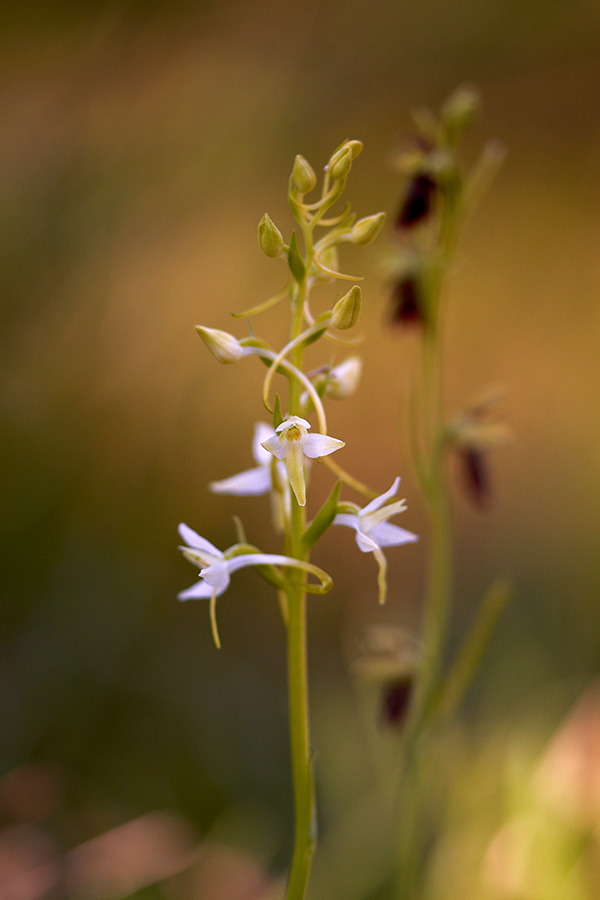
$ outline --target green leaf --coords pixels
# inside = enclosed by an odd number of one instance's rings
[[[470,630],[449,672],[438,699],[438,707],[442,714],[446,715],[456,708],[464,696],[471,683],[489,642],[500,616],[510,600],[512,593],[512,584],[507,580],[499,579],[492,584],[483,597]]]
[[[308,346],[319,339],[324,333],[327,329],[329,322],[328,321],[322,328],[309,335],[302,343],[303,348]]]
[[[288,264],[291,272],[295,280],[299,282],[304,279],[306,272],[305,264],[300,253],[295,231],[292,231],[288,252]]]
[[[337,481],[327,499],[306,529],[302,538],[303,543],[306,549],[311,548],[331,525],[337,512],[339,495],[341,486],[341,481]]]

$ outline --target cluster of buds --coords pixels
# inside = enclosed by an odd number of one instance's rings
[[[413,114],[416,130],[403,150],[394,157],[393,164],[407,180],[395,222],[399,243],[398,253],[390,262],[392,287],[391,292],[391,323],[401,326],[435,327],[437,314],[436,303],[437,276],[451,249],[447,244],[448,232],[444,224],[458,217],[466,203],[470,202],[497,167],[503,156],[503,151],[495,142],[485,146],[479,161],[468,179],[464,177],[458,164],[457,153],[460,138],[475,116],[479,106],[479,96],[473,88],[463,86],[453,93],[436,117],[430,110],[419,110]]]

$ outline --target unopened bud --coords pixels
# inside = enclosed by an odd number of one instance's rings
[[[226,332],[201,326],[196,326],[196,330],[205,343],[208,348],[218,361],[224,363],[233,363],[240,359],[244,354],[244,349],[238,340],[232,335]]]
[[[309,193],[315,186],[317,179],[314,170],[303,156],[297,155],[295,159],[291,177],[294,184],[301,194]]]
[[[354,285],[344,296],[337,301],[332,311],[331,324],[335,327],[341,330],[349,329],[355,325],[358,320],[360,314],[362,302],[361,290],[358,285]]]
[[[470,125],[479,110],[480,104],[480,97],[478,91],[474,88],[470,86],[462,86],[457,89],[448,99],[443,106],[441,115],[443,124],[453,132],[460,132]]]
[[[382,227],[385,219],[385,213],[381,212],[361,219],[354,224],[349,236],[349,240],[353,243],[360,246],[367,246],[375,239]]]
[[[362,142],[357,140],[350,140],[345,143],[345,146],[350,148],[352,155],[353,160],[362,152],[363,146]]]
[[[349,357],[337,366],[331,368],[328,374],[325,393],[333,399],[343,399],[354,393],[358,385],[362,371],[362,360],[356,356]]]
[[[266,212],[258,225],[258,239],[260,248],[268,258],[276,258],[280,256],[283,250],[284,244],[283,238],[281,233]]]
[[[334,180],[340,180],[346,177],[351,169],[353,157],[352,148],[345,143],[330,159],[327,165],[327,169]]]

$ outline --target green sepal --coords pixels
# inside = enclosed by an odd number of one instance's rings
[[[291,272],[294,278],[297,282],[301,282],[304,278],[306,273],[306,268],[300,252],[296,236],[295,231],[292,231],[288,251],[288,264]]]
[[[306,529],[302,537],[302,542],[305,549],[310,549],[331,525],[338,510],[338,502],[341,485],[341,481],[339,479],[335,484],[329,496]]]
[[[283,421],[283,419],[279,395],[278,392],[275,397],[275,400],[273,416],[273,427],[275,431]]]

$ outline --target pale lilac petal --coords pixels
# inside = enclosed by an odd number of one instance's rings
[[[397,546],[418,540],[418,536],[411,532],[390,523],[384,522],[377,525],[368,532],[368,536],[376,542],[380,547],[393,546]]]
[[[280,443],[279,439],[275,434],[270,438],[262,442],[262,447],[278,459],[283,460],[286,454],[286,447]]]
[[[214,593],[218,596],[225,592],[229,586],[230,580],[229,572],[232,560],[224,560],[201,570],[200,575],[211,589],[211,594]]]
[[[209,558],[221,559],[224,554],[208,541],[200,536],[188,526],[183,523],[179,523],[178,530],[180,535],[189,547],[199,550],[208,555]]]
[[[301,441],[302,449],[305,455],[310,458],[317,458],[326,456],[345,446],[345,442],[326,435],[315,434],[305,436]]]
[[[254,458],[257,464],[261,466],[269,466],[271,459],[271,454],[262,446],[263,442],[274,436],[273,428],[266,424],[261,422],[256,424],[253,439],[252,450]]]
[[[371,536],[364,533],[357,529],[356,538],[356,542],[359,548],[363,552],[372,552],[377,551],[380,549],[378,544],[371,537]]]
[[[267,467],[263,466],[242,472],[223,480],[209,483],[209,487],[212,492],[220,494],[229,494],[241,496],[257,496],[269,492],[272,487],[272,483],[270,471]],[[267,455],[271,458],[271,454]]]
[[[177,598],[182,601],[190,599],[210,599],[213,593],[214,589],[200,578],[197,583],[182,592],[178,593]]]
[[[337,513],[334,519],[333,524],[343,525],[354,529],[358,531],[360,528],[360,522],[358,516],[353,514],[345,513]]]
[[[361,515],[364,516],[368,515],[382,506],[392,497],[396,495],[400,482],[400,477],[397,477],[394,482],[391,488],[387,491],[373,500],[361,510]]]

